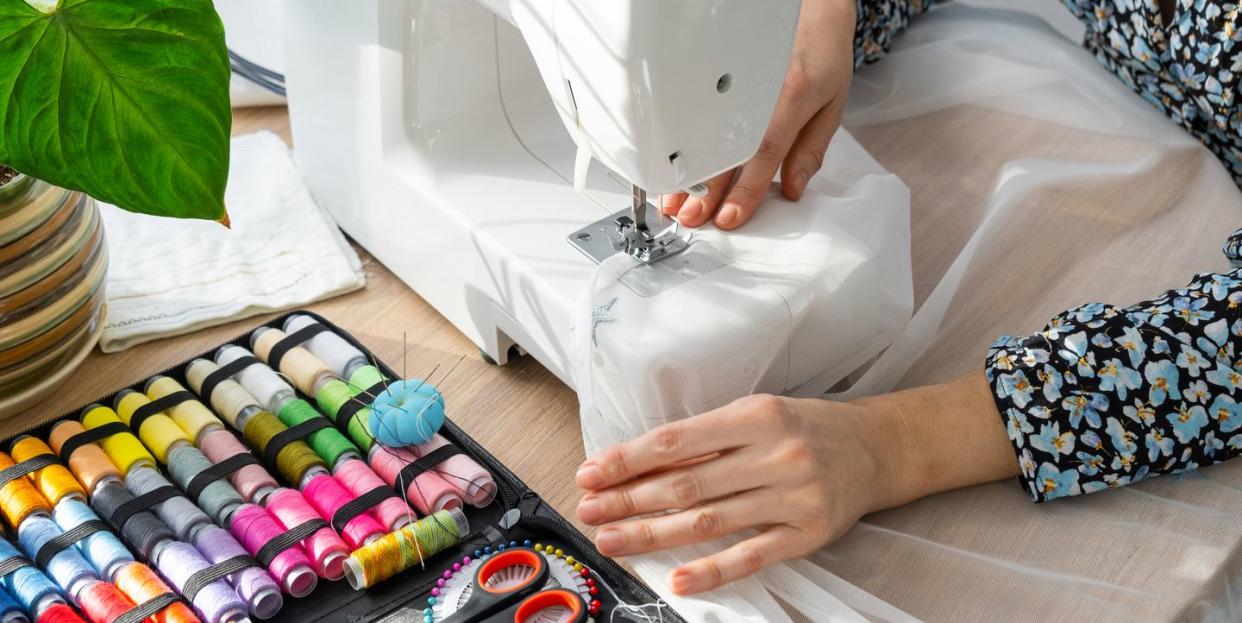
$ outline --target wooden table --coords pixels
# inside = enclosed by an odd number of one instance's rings
[[[352,333],[378,357],[395,369],[422,378],[438,365],[437,379],[456,364],[451,376],[436,383],[445,395],[450,417],[570,520],[579,495],[572,476],[584,456],[575,393],[530,357],[518,358],[502,368],[482,361],[478,349],[433,308],[359,247],[367,281],[365,289],[305,307],[322,315]],[[36,418],[48,419],[80,407],[90,401],[148,377],[245,332],[277,314],[268,314],[133,347],[116,355],[93,351],[67,384],[40,405]],[[236,109],[233,128],[234,135],[269,129],[291,142],[288,117],[284,108]],[[0,436],[8,436],[36,423],[27,417],[0,421]],[[593,533],[577,521],[578,528]]]

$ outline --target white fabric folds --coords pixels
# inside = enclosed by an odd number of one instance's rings
[[[364,274],[358,257],[327,213],[316,204],[306,188],[284,142],[270,131],[233,138],[226,201],[231,221],[229,230],[218,223],[135,215],[109,205],[101,205],[110,258],[106,287],[108,314],[100,345],[103,352],[118,352],[136,344],[183,333],[253,315],[295,307],[364,287]]]
[[[834,139],[824,167],[801,204],[771,201],[738,233],[696,232],[700,258],[682,261],[716,270],[682,270],[678,265],[638,269],[617,257],[601,265],[576,327],[575,375],[588,454],[658,425],[707,410],[757,390],[806,396],[832,390],[843,398],[944,381],[982,366],[988,344],[1001,333],[1028,334],[1064,309],[1095,300],[1126,305],[1185,284],[1194,273],[1224,269],[1220,246],[1242,220],[1242,195],[1214,156],[1099,66],[1090,54],[1030,15],[950,5],[917,19],[889,57],[857,73],[843,131]],[[1158,479],[1111,491],[1035,505],[1014,482],[1000,482],[934,496],[898,509],[869,515],[837,542],[805,559],[787,562],[698,599],[679,599],[666,590],[666,575],[673,567],[728,544],[721,542],[631,558],[634,569],[688,620],[733,621],[994,621],[1115,621],[1238,620],[1242,558],[1242,461]]]

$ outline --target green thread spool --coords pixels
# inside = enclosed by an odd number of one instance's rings
[[[340,460],[348,457],[361,458],[360,450],[336,428],[330,427],[315,432],[306,437],[305,441],[314,452],[329,465],[334,467]],[[317,418],[327,419],[311,404],[299,398],[287,401],[276,416],[289,428]]]
[[[316,399],[321,408],[334,420],[340,408],[354,397],[370,386],[355,388],[338,379],[332,379],[324,382],[316,395]],[[347,434],[357,447],[365,453],[369,452],[374,442],[366,425],[370,412],[369,407],[364,407],[355,413],[347,424]]]
[[[301,440],[295,440],[282,447],[276,457],[276,469],[288,483],[299,484],[308,470],[318,467],[326,470],[325,464],[315,452]],[[247,441],[261,453],[266,452],[267,445],[275,435],[289,428],[275,416],[265,411],[260,411],[255,413],[246,421],[243,434]]]

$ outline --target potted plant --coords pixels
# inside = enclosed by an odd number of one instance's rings
[[[231,113],[228,92],[230,70],[222,24],[210,0],[0,0],[0,413],[10,413],[60,383],[97,342],[105,312],[103,285],[108,256],[95,199],[124,209],[158,216],[211,219],[228,224],[223,201],[228,166]]]

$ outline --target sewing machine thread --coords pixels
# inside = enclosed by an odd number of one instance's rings
[[[312,478],[302,490],[308,501],[321,517],[331,520],[340,509],[356,498],[331,475],[325,474]],[[387,531],[370,512],[363,512],[345,523],[339,534],[351,550],[359,547],[383,535]]]
[[[252,504],[245,504],[234,513],[230,525],[230,531],[251,555],[256,555],[264,545],[281,535],[284,531],[280,524],[264,509]],[[295,597],[301,597],[310,593],[317,584],[317,578],[310,561],[300,544],[296,544],[275,555],[268,568],[272,575],[280,584],[284,591]]]
[[[38,491],[52,504],[56,504],[66,497],[74,497],[80,500],[86,500],[86,490],[65,466],[57,463],[39,469],[27,475]],[[43,441],[31,436],[23,436],[15,440],[10,449],[11,457],[18,462],[23,462],[42,455],[55,455]]]
[[[350,550],[342,540],[332,529],[325,526],[315,531],[302,542],[315,567],[316,573],[328,580],[336,580],[342,578],[344,560]],[[266,508],[287,531],[306,523],[322,519],[300,492],[282,487],[268,497]]]
[[[463,536],[469,532],[467,520],[459,509],[441,511],[404,527],[354,551],[346,562],[345,569],[346,579],[355,590],[360,590],[392,577],[405,570],[422,563],[428,558],[457,544]]]

